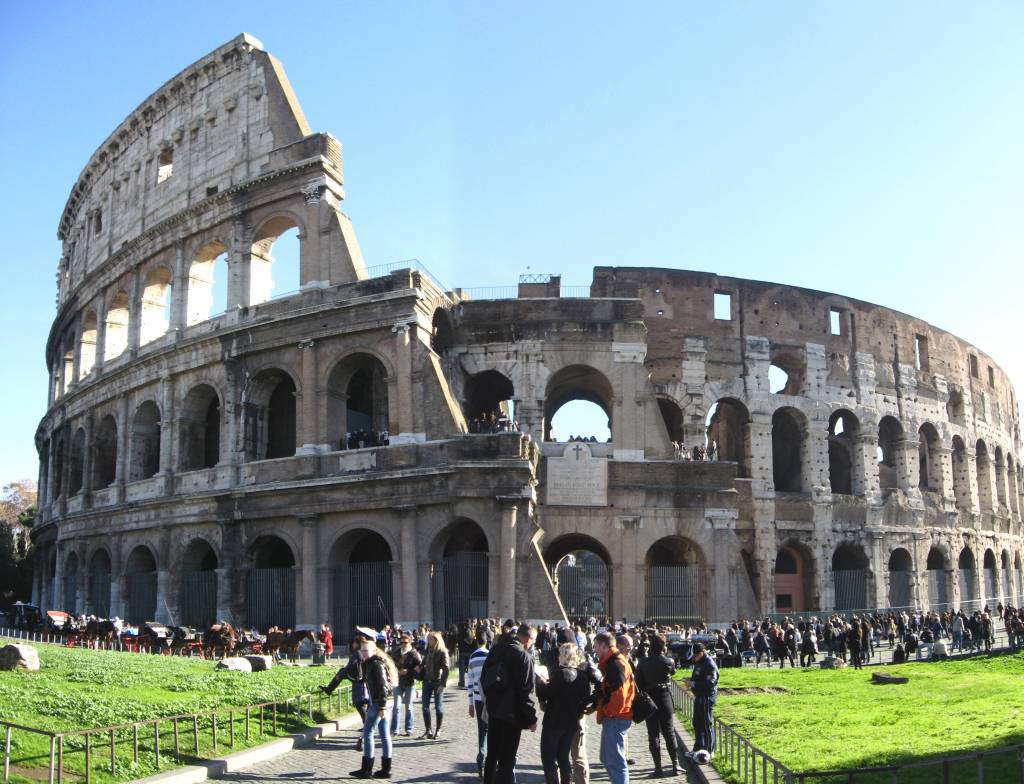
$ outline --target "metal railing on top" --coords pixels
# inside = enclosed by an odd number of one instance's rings
[[[366,268],[366,274],[368,279],[385,276],[395,271],[405,269],[411,269],[418,272],[430,280],[436,288],[442,292],[446,292],[451,290],[421,262],[417,259],[408,259],[390,263],[377,265]]]

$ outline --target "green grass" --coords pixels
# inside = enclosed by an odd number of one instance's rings
[[[199,752],[195,751],[191,720],[179,723],[179,754],[175,754],[173,723],[160,724],[161,770],[230,753],[231,708],[296,697],[330,681],[335,668],[277,667],[267,672],[251,674],[214,670],[214,662],[195,659],[59,648],[51,645],[37,645],[42,667],[39,672],[0,672],[0,720],[55,732],[104,727],[190,713],[206,712],[200,723]],[[98,782],[139,778],[157,771],[152,723],[140,733],[140,752],[136,763],[131,730],[116,733],[117,774],[111,777],[109,735],[92,738],[91,777]],[[44,781],[47,775],[49,738],[15,730],[12,734],[12,782]],[[259,733],[259,711],[252,713],[247,741],[244,710],[233,717],[235,750],[273,739],[272,710],[265,710],[264,735]],[[333,713],[314,698],[312,721],[307,712],[297,715],[294,701],[287,717],[282,706],[277,711],[277,735],[283,735],[339,714],[337,699]],[[62,770],[66,781],[82,780],[85,768],[84,739],[79,736],[65,738]],[[213,748],[211,711],[217,713],[218,747]]]
[[[722,689],[770,687],[784,689],[785,693],[720,694],[715,714],[760,749],[796,771],[829,770],[897,764],[1024,743],[1024,654],[888,666],[880,671],[910,678],[905,685],[873,685],[870,674],[880,668],[834,670],[722,669],[720,683]],[[986,758],[984,770],[986,783],[1019,781],[1019,765],[1015,754]],[[942,782],[941,767],[899,773],[899,784]],[[951,769],[951,782],[974,782],[978,763],[971,761]],[[890,783],[889,774],[875,778],[857,777],[857,784]],[[724,759],[715,765],[729,781],[738,781]]]

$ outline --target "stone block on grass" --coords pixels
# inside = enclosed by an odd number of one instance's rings
[[[0,670],[8,670],[23,669],[29,671],[40,671],[40,663],[37,650],[32,646],[21,644],[9,644],[0,649]]]
[[[252,672],[259,672],[268,670],[273,667],[273,660],[272,656],[266,655],[250,655],[243,657],[250,663]]]
[[[252,665],[245,657],[231,657],[220,660],[216,665],[215,669],[222,670],[227,670],[250,673],[253,671]]]

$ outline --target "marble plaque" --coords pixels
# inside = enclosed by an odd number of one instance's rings
[[[590,449],[586,443],[571,442],[566,445],[562,457],[547,457],[546,503],[550,505],[589,506],[607,506],[608,470],[608,459],[593,457]]]

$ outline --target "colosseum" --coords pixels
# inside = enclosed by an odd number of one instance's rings
[[[549,576],[570,615],[677,621],[700,617],[715,621],[764,613],[1019,602],[1022,594],[1021,445],[1015,391],[997,364],[979,348],[907,314],[836,294],[678,269],[596,267],[589,288],[562,287],[559,275],[529,277],[507,290],[448,289],[415,262],[367,268],[345,213],[341,145],[331,134],[311,132],[280,63],[244,34],[180,72],[136,108],[94,153],[74,185],[59,222],[58,308],[46,344],[50,399],[36,436],[40,467],[35,600],[51,608],[195,626],[223,617],[248,626],[454,621],[478,615],[557,618]],[[606,442],[553,439],[551,418],[571,401],[589,401],[606,414],[611,436]],[[294,292],[275,276],[275,241],[297,230],[299,258]],[[693,447],[705,447],[714,459],[689,460]]]

